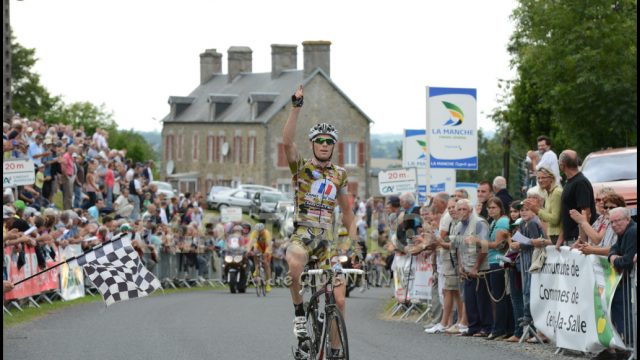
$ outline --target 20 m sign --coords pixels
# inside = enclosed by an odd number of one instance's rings
[[[5,160],[3,163],[3,188],[8,187],[12,187],[26,185],[30,185],[35,183],[35,169],[33,161],[25,159],[18,160]]]
[[[404,169],[386,171],[381,171],[378,175],[379,186],[380,194],[384,196],[394,195],[398,195],[405,192],[410,192],[415,193],[417,181],[416,172],[416,168]]]

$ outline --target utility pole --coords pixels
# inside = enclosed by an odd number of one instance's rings
[[[12,104],[11,75],[11,37],[10,14],[10,0],[3,0],[3,76],[3,122],[10,122],[13,115]]]

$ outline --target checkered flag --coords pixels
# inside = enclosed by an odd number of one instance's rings
[[[117,302],[147,296],[157,289],[161,288],[161,284],[155,276],[145,268],[131,244],[131,235],[122,236],[121,237],[92,250],[80,256],[73,261],[84,267],[85,272],[102,295],[107,306]]]

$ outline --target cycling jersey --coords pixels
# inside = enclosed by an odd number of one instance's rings
[[[307,160],[300,158],[298,162],[290,163],[289,166],[293,176],[293,186],[296,190],[295,199],[295,215],[294,220],[296,226],[303,226],[307,227],[320,228],[333,231],[333,217],[335,209],[337,205],[337,196],[341,194],[346,194],[348,181],[347,177],[347,173],[345,169],[330,163],[325,167],[320,167],[316,159]]]
[[[316,255],[323,268],[335,253],[335,246],[331,247],[334,239],[334,214],[337,204],[337,197],[342,194],[346,194],[348,181],[345,169],[330,163],[325,167],[320,167],[316,159],[304,160],[300,156],[298,162],[290,163],[289,167],[293,175],[293,186],[295,190],[294,204],[295,208],[294,224],[295,230],[291,237],[291,243],[304,249],[308,256]],[[331,242],[325,247],[318,247],[320,238]]]
[[[271,233],[267,230],[263,230],[262,232],[252,231],[250,235],[251,248],[254,248],[264,254],[269,253],[267,254],[272,254],[272,237]]]

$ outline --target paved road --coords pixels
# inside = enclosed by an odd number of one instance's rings
[[[83,359],[109,359],[118,360],[145,359],[160,360],[191,359],[291,359],[291,347],[294,342],[292,331],[292,308],[288,291],[284,289],[276,289],[266,298],[258,298],[252,293],[234,295],[221,291],[184,292],[146,298],[117,304],[107,309],[102,303],[85,304],[70,308],[24,325],[4,330],[3,359]],[[418,324],[380,320],[378,315],[390,293],[389,289],[372,289],[364,293],[355,292],[347,303],[347,323],[352,359],[382,360],[399,358],[408,359],[475,359],[508,360],[531,359],[539,357],[513,347],[483,340],[424,334]]]

